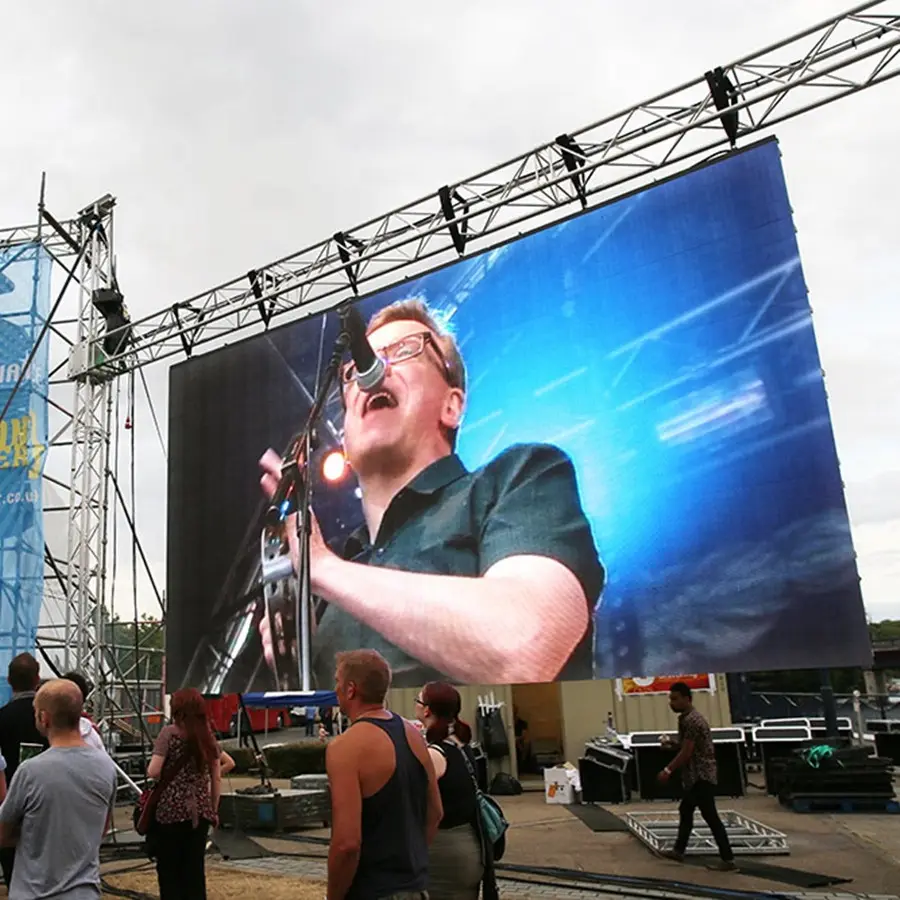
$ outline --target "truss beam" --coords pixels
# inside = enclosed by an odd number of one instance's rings
[[[112,392],[109,380],[77,376],[74,380],[74,409],[71,421],[72,432],[66,583],[66,623],[63,659],[65,668],[81,671],[96,684],[101,684],[103,673],[103,633],[107,567],[108,478],[112,408]],[[91,300],[95,291],[112,286],[114,282],[113,227],[113,204],[102,198],[93,208],[82,211],[75,246],[82,248],[78,296],[77,345],[84,346],[103,334],[105,322]]]
[[[520,223],[534,219],[539,226],[559,219],[579,205],[613,198],[625,189],[642,186],[672,166],[730,148],[737,116],[737,139],[752,137],[789,118],[880,83],[900,73],[900,7],[897,0],[878,0],[865,4],[696,79],[455,184],[253,272],[250,280],[244,275],[132,324],[134,340],[113,360],[93,367],[122,372],[183,352],[189,357],[195,349],[240,331],[264,330],[275,317],[299,311],[307,316],[333,307],[361,288],[371,292],[475,247],[483,251],[488,237],[509,237]],[[727,98],[716,96],[715,85],[728,85]],[[84,360],[102,359],[94,353],[86,353]]]

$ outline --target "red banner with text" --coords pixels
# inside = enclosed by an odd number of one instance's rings
[[[712,686],[710,674],[688,674],[638,678],[621,678],[621,692],[626,695],[645,694],[667,694],[675,682],[683,682],[693,690],[711,690]]]

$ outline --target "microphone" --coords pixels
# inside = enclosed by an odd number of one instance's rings
[[[349,349],[356,369],[355,380],[358,387],[363,392],[372,393],[378,390],[384,382],[386,367],[384,360],[376,355],[366,335],[366,327],[362,316],[355,307],[347,306],[341,310],[344,329],[349,341]]]

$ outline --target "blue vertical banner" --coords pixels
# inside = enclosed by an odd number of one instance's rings
[[[51,259],[39,244],[27,243],[0,250],[0,410],[10,404],[0,423],[0,703],[8,698],[9,690],[5,676],[10,659],[21,652],[34,652],[43,596],[44,544],[42,478],[48,440],[48,340],[44,340],[26,367],[49,312]]]

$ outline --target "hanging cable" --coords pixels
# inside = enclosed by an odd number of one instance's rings
[[[144,702],[141,679],[140,626],[137,579],[138,567],[137,563],[138,553],[136,510],[136,468],[135,459],[136,453],[135,430],[135,373],[132,369],[129,380],[129,396],[128,400],[130,428],[130,472],[132,539],[132,584],[134,647],[135,658],[134,662],[135,682],[139,720],[138,725],[141,743],[141,756],[143,771],[147,771],[146,744],[144,739],[143,718]]]
[[[160,444],[164,459],[167,459],[166,447],[149,390],[143,367],[138,370],[141,378],[144,391],[148,404],[150,412]]]
[[[109,640],[112,644],[111,652],[115,663],[118,664],[117,627],[115,612],[115,606],[118,560],[118,505],[114,503],[112,519],[112,562],[109,615]],[[118,472],[120,455],[121,391],[121,379],[116,379],[116,390],[114,414],[113,420],[114,424],[113,459],[112,472]],[[113,750],[112,741],[114,717],[114,711],[110,703],[108,737],[109,744],[108,749]],[[102,642],[106,636],[102,635],[98,637]]]

